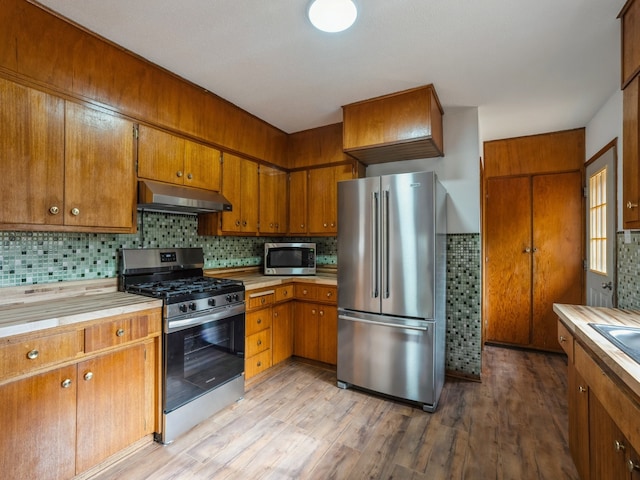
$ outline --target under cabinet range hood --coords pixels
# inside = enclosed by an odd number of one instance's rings
[[[209,213],[227,211],[232,211],[232,205],[223,195],[217,192],[198,188],[187,187],[147,180],[139,180],[138,185],[138,209],[147,211],[188,214]]]

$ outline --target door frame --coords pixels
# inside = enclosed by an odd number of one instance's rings
[[[610,150],[613,149],[613,184],[614,190],[613,195],[614,201],[613,205],[616,206],[612,210],[614,220],[613,237],[613,271],[611,275],[614,287],[612,302],[614,308],[617,307],[617,301],[618,289],[617,282],[618,278],[617,271],[617,243],[618,219],[618,138],[616,137],[604,146],[584,163],[584,180],[585,196],[584,219],[588,218],[586,214],[589,207],[587,200],[588,179],[587,172],[587,168],[599,159]],[[588,248],[588,240],[586,236],[588,228],[587,224],[585,219],[584,245],[585,258],[584,293],[583,292],[584,304],[586,305],[588,301],[588,284],[587,280],[588,266],[589,259],[587,258]]]

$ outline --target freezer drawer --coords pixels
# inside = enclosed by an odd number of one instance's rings
[[[338,386],[344,388],[352,385],[383,394],[421,403],[426,411],[435,411],[439,394],[436,390],[436,384],[434,363],[435,359],[436,337],[435,322],[423,320],[409,320],[393,317],[341,311],[338,318],[338,351],[337,372]]]

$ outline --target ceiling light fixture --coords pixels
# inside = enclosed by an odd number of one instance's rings
[[[352,0],[314,0],[309,7],[308,14],[309,19],[314,26],[321,31],[333,33],[342,31],[347,29],[355,22],[357,15],[357,10],[355,5]]]

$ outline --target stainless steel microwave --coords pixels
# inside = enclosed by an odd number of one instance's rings
[[[265,243],[264,252],[264,275],[315,275],[316,271],[316,243]]]

